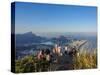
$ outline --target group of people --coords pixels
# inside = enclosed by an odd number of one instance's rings
[[[65,54],[68,54],[73,56],[74,55],[78,52],[78,48],[75,46],[72,47],[67,45],[65,48]]]
[[[69,46],[71,45],[62,46],[62,47],[57,45],[57,43],[53,49],[53,53],[56,54],[61,55],[65,54],[70,55],[75,55],[78,51],[78,46]]]
[[[53,55],[64,55],[62,54],[71,55],[72,56],[76,54],[78,50],[77,50],[76,46],[71,47],[67,45],[66,47],[65,45],[64,53],[61,52],[61,47],[56,45],[55,46],[53,49],[53,50],[48,49],[42,50],[39,51],[37,55],[38,60],[45,60],[49,62],[52,62],[53,58]]]
[[[45,60],[49,62],[51,61],[51,53],[49,49],[45,49],[47,50],[40,50],[37,55],[38,60]]]

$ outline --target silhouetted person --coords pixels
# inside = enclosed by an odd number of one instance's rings
[[[47,48],[45,52],[47,56],[49,53],[50,55],[50,50],[48,49]]]

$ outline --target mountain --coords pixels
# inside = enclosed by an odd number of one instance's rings
[[[29,44],[36,43],[40,43],[46,40],[46,38],[44,37],[37,36],[37,35],[31,32],[26,32],[28,33],[21,34],[17,34],[15,35],[16,39],[16,43],[17,45],[20,44]]]
[[[61,45],[71,42],[71,38],[63,36],[61,36],[57,37],[51,38],[52,43],[53,42]]]
[[[21,45],[30,44],[34,44],[32,43],[37,44],[48,42],[56,43],[62,45],[67,43],[71,41],[71,38],[69,37],[62,36],[50,38],[39,36],[31,32],[26,32],[28,33],[18,34],[15,35],[16,39],[16,44],[17,46]]]

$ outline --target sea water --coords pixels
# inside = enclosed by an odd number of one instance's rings
[[[82,40],[87,40],[87,42],[82,46],[81,51],[84,51],[85,50],[89,52],[94,52],[92,51],[97,50],[97,36],[95,35],[82,35],[78,36],[74,36],[74,38]]]

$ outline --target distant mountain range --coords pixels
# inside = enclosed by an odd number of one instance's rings
[[[49,38],[38,36],[35,34],[31,32],[26,32],[28,33],[20,34],[16,34],[15,38],[16,36],[16,45],[30,44],[35,43],[39,44],[40,43],[50,41],[54,43],[57,43],[62,44],[68,42],[70,42],[71,39],[67,37],[63,36],[56,37],[50,38]]]
[[[58,37],[52,38],[51,41],[60,45],[62,45],[66,43],[69,43],[72,39],[70,37],[60,36]]]
[[[37,35],[31,32],[26,32],[28,33],[21,34],[17,34],[15,35],[16,39],[16,44],[27,44],[36,43],[40,43],[46,40],[46,38],[44,37],[37,36]]]

